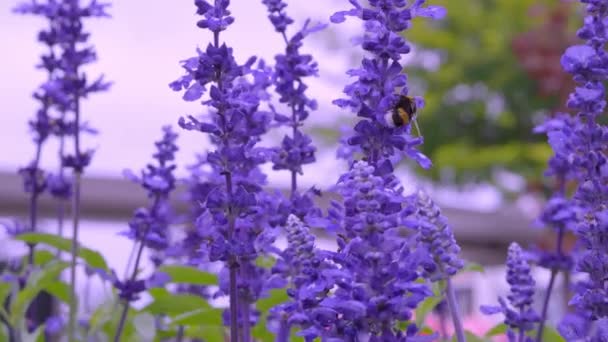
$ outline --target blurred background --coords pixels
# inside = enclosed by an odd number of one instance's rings
[[[528,0],[469,0],[465,1],[431,0],[447,8],[449,16],[442,21],[415,20],[405,35],[414,45],[406,67],[412,93],[425,97],[426,105],[417,118],[425,139],[423,150],[435,162],[432,170],[422,170],[406,163],[397,170],[408,192],[420,187],[430,192],[450,221],[466,259],[484,266],[485,272],[470,272],[458,278],[458,295],[471,324],[483,328],[487,318],[476,317],[479,305],[492,303],[507,290],[502,266],[509,241],[519,241],[522,245],[550,249],[553,235],[534,222],[552,185],[541,177],[551,152],[543,135],[532,135],[533,126],[560,109],[573,85],[558,62],[565,47],[576,41],[575,28],[579,25],[576,4],[570,1]],[[123,168],[140,169],[149,159],[162,124],[175,124],[180,116],[200,112],[198,103],[186,103],[167,86],[182,73],[177,62],[193,55],[196,46],[205,46],[211,37],[197,28],[192,1],[173,2],[135,0],[114,2],[111,20],[93,20],[86,23],[101,60],[87,70],[94,75],[102,73],[115,82],[111,91],[86,100],[83,105],[84,116],[101,134],[86,138],[85,146],[97,149],[92,164],[84,176],[82,244],[101,251],[121,275],[131,251],[131,241],[116,234],[126,229],[131,212],[145,202],[144,192],[121,177]],[[7,222],[27,215],[27,199],[15,170],[29,162],[34,152],[26,122],[37,110],[31,94],[46,75],[34,68],[43,49],[35,40],[37,32],[45,24],[41,19],[11,14],[15,1],[3,0],[0,5],[0,46],[6,47],[0,65],[2,104],[0,119],[0,220]],[[361,56],[350,40],[362,31],[356,21],[348,21],[311,36],[304,46],[320,64],[320,77],[310,81],[311,95],[319,101],[319,110],[312,114],[306,125],[319,149],[317,163],[306,167],[301,184],[325,189],[335,183],[346,163],[334,158],[341,127],[349,126],[354,116],[333,106],[330,101],[341,96],[342,87],[349,82],[344,72],[357,65]],[[281,52],[284,44],[267,19],[264,6],[258,1],[234,0],[232,6],[236,22],[223,36],[241,62],[253,54],[272,63],[274,54]],[[333,12],[348,5],[346,0],[289,1],[288,13],[300,24],[307,18],[325,23]],[[186,166],[194,161],[194,154],[205,150],[207,142],[197,133],[180,132],[178,160],[180,176],[186,176]],[[54,205],[50,198],[41,199],[41,211],[48,219],[41,226],[54,232]],[[568,294],[560,279],[551,317],[560,317]],[[56,168],[57,145],[46,144],[42,167]],[[268,170],[272,187],[287,187],[288,173]],[[1,239],[0,257],[21,254],[20,246]],[[540,270],[536,270],[540,299],[549,276]],[[277,134],[266,142],[273,145],[282,137]],[[319,244],[332,246],[328,240]]]

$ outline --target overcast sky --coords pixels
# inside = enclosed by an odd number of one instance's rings
[[[170,90],[167,84],[181,75],[180,60],[195,55],[196,46],[206,47],[211,36],[205,31],[197,28],[194,1],[162,1],[127,0],[115,1],[110,10],[112,19],[90,19],[84,23],[99,54],[99,61],[86,69],[91,77],[103,72],[114,84],[110,92],[93,95],[82,104],[84,118],[101,131],[99,137],[86,137],[85,146],[98,149],[88,173],[93,174],[118,177],[124,168],[138,169],[148,161],[153,148],[152,142],[160,136],[160,126],[169,123],[175,124],[180,115],[197,114],[201,108],[199,104],[182,102],[181,95]],[[46,24],[42,18],[16,15],[9,11],[17,1],[1,0],[0,5],[0,46],[7,47],[1,57],[0,70],[0,91],[2,102],[0,113],[0,144],[1,148],[0,169],[13,170],[29,161],[34,153],[26,123],[36,110],[36,104],[30,94],[45,77],[44,72],[33,68],[44,49],[35,39],[38,30]],[[352,21],[311,37],[304,49],[312,52],[319,62],[321,71],[320,78],[311,81],[311,92],[319,101],[321,109],[311,116],[311,122],[334,122],[338,110],[330,102],[338,96],[347,79],[344,73],[350,66],[348,49],[328,49],[331,39],[339,29],[353,36],[359,27]],[[256,55],[269,61],[284,48],[284,44],[267,19],[265,8],[260,1],[233,0],[231,6],[236,22],[221,37],[233,48],[238,61],[242,62],[251,55]],[[295,18],[298,28],[308,16],[315,21],[326,22],[335,9],[349,4],[341,0],[290,1],[289,14]],[[190,162],[194,153],[205,149],[205,141],[202,134],[181,131],[179,145],[182,150],[178,156],[180,165]],[[49,165],[56,160],[56,146],[48,143],[43,159],[45,165]],[[318,155],[320,159],[335,161],[332,151]]]
[[[92,78],[102,72],[111,80],[115,82],[110,92],[93,95],[82,104],[84,118],[101,131],[99,136],[85,138],[85,147],[96,148],[94,161],[86,173],[111,177],[120,177],[122,170],[128,168],[138,170],[148,162],[153,149],[153,143],[160,135],[160,126],[170,123],[175,124],[180,116],[199,113],[202,107],[197,103],[186,103],[181,99],[181,95],[170,90],[167,84],[181,75],[179,61],[194,55],[196,46],[206,47],[211,36],[207,32],[196,27],[195,7],[192,0],[124,0],[114,2],[111,10],[112,19],[89,19],[85,24],[99,55],[99,61],[86,69]],[[12,171],[31,160],[34,148],[31,142],[26,123],[36,110],[36,103],[31,97],[31,93],[45,77],[44,72],[34,69],[43,48],[36,40],[37,31],[46,24],[42,18],[11,14],[11,9],[18,1],[0,0],[0,46],[5,47],[0,60],[0,98],[2,102],[0,109],[0,170]],[[341,96],[342,87],[349,82],[344,72],[356,64],[353,54],[356,50],[349,45],[350,38],[359,34],[360,28],[356,20],[348,20],[340,25],[330,25],[328,30],[316,34],[307,40],[304,51],[312,52],[320,67],[320,78],[309,80],[311,95],[318,100],[320,108],[309,117],[308,124],[326,124],[337,129],[343,115],[353,115],[339,110],[331,104],[332,100]],[[256,55],[269,61],[285,47],[280,36],[274,32],[261,1],[233,0],[230,7],[237,22],[222,34],[222,39],[233,47],[238,61],[243,62],[251,55]],[[494,209],[501,203],[500,196],[493,187],[483,186],[465,191],[445,189],[436,193],[438,200],[469,208],[474,203],[477,208]],[[325,149],[317,154],[318,162],[305,168],[299,185],[317,185],[323,188],[335,183],[345,163],[335,160],[333,150]],[[328,18],[336,10],[350,6],[346,0],[289,1],[288,13],[295,18],[298,28],[307,17],[316,22],[329,22]],[[184,166],[192,161],[195,152],[205,152],[206,141],[202,134],[178,130],[180,132],[178,161],[180,173],[184,175]],[[48,142],[43,157],[43,166],[52,167],[56,161],[56,145]],[[276,185],[287,184],[289,177],[288,172],[270,172],[271,182]],[[406,189],[413,190],[417,183],[406,172],[401,176]]]

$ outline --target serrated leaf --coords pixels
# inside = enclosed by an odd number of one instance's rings
[[[415,311],[415,318],[417,326],[422,326],[427,316],[435,307],[435,306],[441,302],[442,298],[434,296],[432,297],[428,297],[422,302],[418,306]]]
[[[56,235],[44,233],[26,233],[18,236],[14,239],[29,243],[43,244],[70,253],[72,243],[70,239],[64,238]],[[101,253],[85,247],[79,244],[78,252],[78,256],[86,262],[91,268],[98,269],[107,270],[108,268],[107,264]]]
[[[160,267],[157,271],[167,274],[171,278],[171,282],[176,283],[184,283],[198,285],[218,285],[218,279],[216,275],[206,272],[200,270],[194,267],[177,265],[166,265]]]
[[[495,326],[488,331],[486,332],[485,336],[487,337],[491,337],[505,334],[507,330],[507,325],[503,323],[500,323]]]

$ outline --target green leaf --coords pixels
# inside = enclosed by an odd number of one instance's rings
[[[203,339],[207,342],[223,342],[227,341],[223,328],[203,326],[189,326],[185,327],[184,334],[185,337]]]
[[[434,296],[432,297],[428,297],[422,302],[418,305],[415,311],[416,326],[421,326],[425,320],[428,314],[433,310],[435,306],[441,302],[442,298],[438,296]]]
[[[58,299],[62,301],[67,304],[69,304],[71,295],[71,289],[69,285],[63,282],[59,281],[54,281],[44,286],[44,290],[46,291]]]
[[[269,309],[279,304],[286,302],[289,298],[285,290],[283,289],[274,289],[269,291],[269,297],[259,299],[256,303],[257,309],[264,313],[267,313]]]
[[[566,340],[561,336],[557,330],[550,326],[545,326],[543,330],[543,336],[542,341],[545,342],[566,342]],[[536,336],[537,330],[532,330],[534,331],[530,331],[525,335],[533,337]]]
[[[137,332],[133,323],[133,318],[137,313],[137,311],[130,307],[129,307],[126,320],[125,318],[124,328],[122,332],[120,341],[137,341],[140,340],[136,338]],[[116,307],[117,309],[112,311],[108,320],[104,324],[102,328],[103,332],[109,337],[110,337],[112,341],[117,330],[118,325],[121,315],[118,313],[122,311],[122,306],[120,305]]]
[[[7,341],[9,340],[7,331],[6,330],[4,325],[0,325],[0,341]]]
[[[198,296],[189,294],[170,294],[166,295],[160,295],[155,298],[152,303],[151,303],[142,310],[156,315],[162,314],[174,317],[181,314],[201,309],[211,309],[211,307],[205,300]]]
[[[465,266],[462,270],[462,272],[469,272],[484,273],[485,271],[484,267],[480,264],[473,262],[467,262],[467,264]]]
[[[35,272],[29,278],[26,286],[16,295],[14,300],[11,304],[11,321],[14,326],[19,326],[19,323],[23,318],[25,311],[30,303],[38,294],[42,290],[50,283],[56,281],[62,271],[70,265],[65,262],[55,262],[48,265],[43,269]]]
[[[57,257],[56,256],[53,252],[47,250],[37,249],[39,250],[35,250],[34,257],[34,264],[38,266],[44,265],[53,260]]]
[[[485,340],[469,331],[465,331],[465,341],[470,342],[485,342]],[[457,337],[453,335],[452,342],[456,342],[457,341]]]
[[[10,293],[12,288],[12,284],[7,282],[3,282],[1,283],[0,284],[0,302],[4,303],[6,298]]]
[[[499,323],[488,331],[486,332],[485,336],[487,337],[491,337],[505,334],[507,330],[507,325],[503,323]]]
[[[257,324],[252,331],[254,336],[258,339],[264,342],[270,342],[274,341],[275,337],[266,327],[267,318],[268,312],[271,308],[279,304],[286,302],[289,298],[286,293],[285,289],[277,289],[269,291],[269,297],[258,300],[256,304],[257,309],[261,312],[261,317]]]
[[[26,233],[16,237],[16,239],[28,243],[44,244],[66,252],[71,252],[71,240],[56,235],[44,233]],[[107,264],[101,253],[98,252],[80,245],[78,249],[78,256],[84,260],[90,267],[97,269],[107,270],[108,268]]]
[[[171,327],[196,325],[215,326],[219,327],[223,326],[222,315],[222,310],[217,308],[203,308],[177,315],[173,319],[170,324]]]
[[[154,299],[167,296],[171,296],[172,295],[167,289],[163,288],[150,288],[148,291],[148,292]]]
[[[255,265],[262,268],[268,269],[272,268],[275,264],[277,259],[273,257],[268,255],[260,255],[256,258]]]
[[[216,275],[202,271],[196,268],[188,266],[174,265],[165,265],[167,266],[162,266],[157,270],[160,272],[165,273],[170,276],[171,282],[176,283],[184,283],[198,285],[218,285],[218,280]]]
[[[97,307],[91,316],[90,323],[89,336],[92,336],[100,332],[105,325],[115,314],[116,308],[118,308],[116,301],[112,299],[104,302]]]

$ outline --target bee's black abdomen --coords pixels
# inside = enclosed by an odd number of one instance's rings
[[[401,127],[409,124],[413,120],[416,110],[416,105],[413,99],[407,96],[401,95],[397,103],[392,109],[390,113],[390,121],[389,118],[389,113],[387,113],[386,120],[396,127]]]
[[[400,127],[404,125],[405,123],[403,119],[399,113],[399,111],[396,107],[392,112],[392,114],[391,118],[393,122],[393,123],[396,127]]]
[[[415,103],[413,99],[407,96],[400,96],[399,103],[398,101],[397,108],[401,108],[407,113],[410,118],[414,115],[416,111],[416,107]]]

